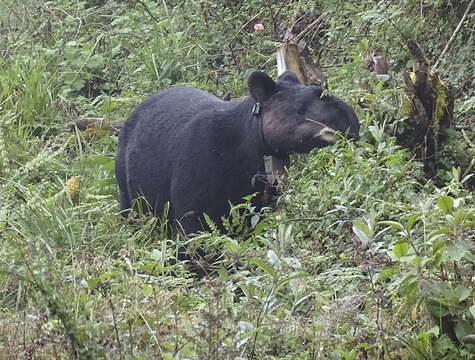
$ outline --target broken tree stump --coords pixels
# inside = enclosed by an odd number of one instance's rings
[[[428,177],[434,176],[437,170],[439,159],[439,150],[445,139],[445,130],[452,126],[454,101],[450,85],[442,81],[437,72],[432,72],[428,61],[415,41],[409,39],[407,46],[413,62],[413,72],[405,73],[403,77],[405,87],[403,103],[401,110],[405,120],[399,123],[397,130],[397,143],[409,149],[416,155],[417,159],[424,163],[424,171]]]
[[[283,38],[284,43],[280,48],[277,54],[277,64],[279,76],[287,70],[294,71],[302,84],[323,86],[327,80],[319,63],[314,61],[312,57],[309,49],[305,41],[303,40],[304,36],[312,31],[316,32],[323,26],[324,16],[322,15],[316,18],[303,16],[298,19],[293,18]]]

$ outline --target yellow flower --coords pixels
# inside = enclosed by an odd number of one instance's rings
[[[72,201],[74,205],[78,205],[79,203],[79,190],[80,186],[79,177],[73,177],[69,179],[68,179],[65,184],[65,189]]]

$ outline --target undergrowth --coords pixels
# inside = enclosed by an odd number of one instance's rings
[[[0,215],[0,359],[30,358],[209,359],[474,359],[474,269],[475,211],[473,195],[473,14],[468,19],[439,71],[453,82],[456,99],[455,123],[435,182],[424,177],[421,164],[395,142],[397,125],[402,119],[402,73],[412,65],[402,40],[413,38],[421,43],[431,62],[438,56],[470,1],[343,2],[339,1],[240,2],[182,1],[57,1],[0,2]],[[246,78],[255,67],[275,75],[275,52],[292,17],[302,13],[315,17],[325,13],[325,26],[305,37],[313,56],[320,60],[329,79],[326,91],[343,98],[355,108],[362,125],[358,143],[341,139],[333,146],[292,157],[288,183],[282,184],[283,193],[273,210],[253,208],[250,196],[234,206],[227,221],[227,234],[213,230],[185,239],[165,219],[142,214],[130,225],[120,216],[114,170],[117,135],[108,129],[90,128],[81,132],[73,121],[87,116],[123,121],[137,103],[152,93],[177,84],[195,86],[223,97],[239,97],[246,93]],[[184,262],[177,261],[177,250],[186,243],[207,248],[214,269],[206,279],[197,279]],[[375,46],[388,52],[392,78],[388,83],[378,82],[367,70],[366,53]],[[366,89],[355,88],[354,80],[365,81]]]

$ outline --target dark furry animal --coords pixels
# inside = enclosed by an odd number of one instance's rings
[[[264,173],[263,155],[285,157],[292,152],[307,152],[316,147],[322,147],[332,143],[335,130],[357,137],[359,130],[359,122],[353,110],[343,101],[331,96],[321,96],[322,88],[301,85],[294,73],[285,72],[276,84],[266,73],[255,72],[247,79],[251,96],[241,101],[224,101],[204,91],[181,86],[171,88],[149,97],[134,110],[120,131],[119,145],[115,169],[120,192],[120,205],[125,214],[136,197],[144,196],[154,213],[160,216],[166,203],[170,203],[168,218],[179,221],[185,233],[194,233],[203,229],[202,213],[206,213],[219,225],[221,217],[229,213],[229,201],[234,204],[242,202],[242,197],[263,190],[263,183],[255,180],[257,175]],[[260,109],[256,109],[256,102],[260,103]]]

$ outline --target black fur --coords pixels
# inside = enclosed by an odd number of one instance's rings
[[[251,96],[241,101],[224,101],[204,91],[181,86],[171,88],[149,97],[133,111],[121,130],[115,171],[119,187],[121,208],[126,213],[135,198],[143,195],[157,215],[161,215],[165,203],[170,201],[169,218],[180,222],[186,234],[202,230],[202,212],[206,213],[219,224],[221,217],[229,212],[229,201],[234,204],[242,202],[243,196],[262,190],[262,184],[253,186],[255,175],[264,173],[263,156],[269,152],[269,146],[283,154],[308,151],[315,147],[322,147],[332,142],[326,137],[319,136],[324,126],[343,132],[349,129],[350,135],[357,136],[359,129],[358,119],[351,108],[341,100],[328,96],[321,98],[321,88],[302,86],[294,73],[286,72],[276,84],[266,73],[256,72],[250,76],[248,83]],[[259,123],[251,113],[256,101],[261,102],[261,117],[264,139],[260,135]]]

